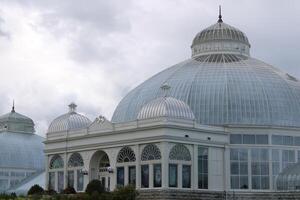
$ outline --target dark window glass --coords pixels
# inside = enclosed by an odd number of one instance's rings
[[[233,144],[242,144],[242,136],[239,134],[231,134],[230,137],[230,143]]]
[[[58,192],[60,192],[64,190],[64,172],[63,171],[59,171],[58,174]]]
[[[189,165],[183,165],[182,168],[182,187],[185,188],[190,188],[191,186],[191,166]]]
[[[82,172],[80,171],[82,170],[77,170],[77,191],[83,191],[84,180],[84,176]]]
[[[141,165],[141,187],[144,188],[148,188],[149,186],[149,165]]]
[[[68,182],[68,187],[74,187],[74,171],[68,171],[68,180],[67,178]]]
[[[278,145],[282,145],[283,144],[282,137],[283,136],[276,135],[272,135],[272,144]]]
[[[117,186],[124,186],[124,167],[117,167]]]
[[[198,188],[203,189],[207,189],[208,187],[208,148],[202,147],[198,147]]]
[[[300,146],[300,137],[294,137],[294,145],[299,146]]]
[[[161,187],[161,183],[162,181],[161,176],[162,178],[161,173],[161,164],[154,164],[153,167],[153,177],[154,175],[153,182],[154,180],[153,186],[156,187]]]
[[[268,144],[268,135],[256,135],[256,144]]]
[[[283,145],[293,145],[293,137],[291,136],[283,136]]]
[[[49,172],[49,189],[54,190],[55,190],[55,172]]]
[[[169,164],[169,187],[177,187],[177,164]]]
[[[135,187],[136,181],[136,167],[134,166],[130,166],[129,168],[129,172],[128,177],[129,175],[128,181],[129,179],[129,184],[134,185]]]
[[[243,135],[243,144],[255,144],[255,135]]]

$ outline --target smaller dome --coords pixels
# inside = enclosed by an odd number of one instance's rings
[[[0,131],[22,132],[25,133],[34,133],[34,124],[33,120],[28,117],[16,112],[14,107],[13,105],[11,112],[8,113],[1,116],[0,117]]]
[[[193,113],[188,105],[182,101],[174,98],[172,97],[161,97],[151,101],[141,108],[141,109],[138,114],[137,119],[139,120],[155,118],[164,117],[173,118],[177,118],[190,120],[194,120],[195,118]]]
[[[91,120],[86,117],[86,116],[76,113],[76,109],[77,105],[73,103],[72,102],[69,106],[69,112],[58,117],[52,121],[48,129],[48,133],[59,132],[74,130],[86,128],[90,123],[91,125]]]
[[[250,55],[250,44],[246,35],[242,31],[223,22],[221,12],[220,10],[219,19],[217,23],[203,30],[196,35],[193,41],[191,46],[192,50],[192,57],[214,53],[223,53],[236,54],[248,56]]]

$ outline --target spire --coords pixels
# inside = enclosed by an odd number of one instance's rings
[[[218,23],[222,23],[223,22],[222,18],[221,9],[221,5],[219,5],[219,14],[218,19],[219,17],[218,22]]]
[[[77,105],[76,104],[72,102],[69,106],[68,104],[69,108],[69,112],[72,113],[76,112],[76,109]]]
[[[15,106],[14,101],[13,99],[13,104],[11,112],[15,112]]]

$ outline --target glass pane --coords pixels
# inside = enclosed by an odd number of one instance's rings
[[[269,177],[267,176],[262,176],[261,179],[261,189],[269,189]]]
[[[238,175],[239,173],[239,166],[238,162],[231,162],[231,174],[234,175]]]
[[[55,190],[55,172],[49,172],[49,189],[54,190]]]
[[[243,144],[255,144],[255,135],[243,135]]]
[[[203,189],[207,189],[208,185],[208,152],[208,148],[202,147],[199,146],[198,149],[198,184],[198,188]],[[238,157],[238,153],[236,156]]]
[[[230,143],[233,144],[242,144],[242,136],[239,134],[231,134],[230,137]]]
[[[129,174],[128,174],[129,176],[128,181],[129,179],[129,184],[134,185],[135,187],[136,181],[136,167],[134,166],[130,166],[129,169]]]
[[[239,189],[239,176],[231,176],[231,189]]]
[[[82,172],[80,171],[82,170],[77,170],[77,191],[83,191],[84,180],[84,176]]]
[[[153,178],[154,184],[153,182],[154,187],[161,187],[161,183],[162,181],[161,176],[162,178],[161,173],[161,164],[154,164],[153,167],[153,172],[154,180]]]
[[[246,162],[240,162],[240,175],[247,175],[248,173],[248,163]]]
[[[169,164],[169,187],[177,187],[177,164]]]
[[[256,135],[256,144],[268,144],[268,135]]]
[[[239,189],[248,189],[248,176],[240,176],[240,185]]]
[[[230,152],[230,160],[238,160],[238,149],[231,149]]]
[[[117,167],[117,186],[124,186],[124,167]]]
[[[261,188],[260,183],[260,177],[258,176],[252,176],[252,189],[260,189]]]
[[[144,188],[148,188],[149,186],[149,165],[141,165],[141,187]]]
[[[299,146],[300,146],[300,137],[294,137],[294,145]]]
[[[63,171],[59,171],[58,174],[58,190],[59,192],[63,191],[64,187],[64,172]]]
[[[282,140],[282,136],[274,135],[272,135],[272,144],[278,145],[282,145],[283,141]]]
[[[272,152],[272,161],[279,161],[279,150],[273,149]]]
[[[190,188],[191,186],[191,166],[189,165],[183,165],[182,168],[182,187],[185,188]]]
[[[293,137],[291,136],[283,136],[283,145],[293,145],[294,141],[293,143]]]
[[[74,171],[68,171],[68,187],[73,187],[74,189]]]

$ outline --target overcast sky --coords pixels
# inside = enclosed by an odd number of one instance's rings
[[[44,136],[50,122],[56,117],[68,111],[67,105],[74,101],[78,106],[78,112],[87,115],[92,121],[99,115],[103,115],[110,119],[117,104],[127,92],[149,77],[166,68],[190,57],[190,47],[192,39],[198,32],[217,21],[218,11],[218,4],[222,5],[224,22],[234,26],[245,32],[251,43],[251,55],[277,67],[300,79],[300,1],[294,0],[223,0],[74,0],[0,0],[0,64],[1,68],[0,87],[0,114],[10,112],[13,99],[16,103],[16,111],[31,117],[35,121],[37,134]]]

